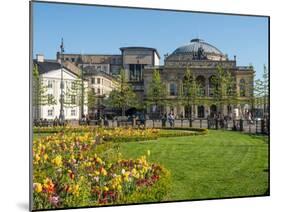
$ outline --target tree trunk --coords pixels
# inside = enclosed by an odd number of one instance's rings
[[[125,116],[125,107],[122,107],[122,116]]]

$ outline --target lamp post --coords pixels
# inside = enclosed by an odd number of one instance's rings
[[[61,72],[60,89],[61,90],[60,97],[60,110],[59,119],[61,124],[64,124],[65,117],[64,116],[64,95],[63,91],[64,87],[63,80],[63,56],[64,50],[63,39],[62,37],[60,48],[60,58]]]
[[[81,79],[82,83],[81,87],[82,85],[81,90],[81,118],[83,118],[85,116],[84,111],[84,69],[83,65],[84,66],[83,56],[82,54],[80,55],[81,59],[81,64],[82,62],[81,71]]]

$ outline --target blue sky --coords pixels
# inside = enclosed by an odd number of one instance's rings
[[[257,77],[260,77],[263,69],[263,64],[268,64],[268,23],[267,18],[261,17],[237,16],[195,13],[177,12],[153,10],[131,9],[89,6],[46,3],[34,3],[33,18],[34,22],[33,29],[34,46],[33,55],[40,53],[45,55],[45,58],[54,59],[59,48],[60,43],[62,36],[64,39],[65,53],[120,54],[119,47],[132,46],[143,46],[156,48],[160,54],[163,63],[163,55],[167,53],[171,53],[178,47],[187,44],[193,38],[198,37],[215,46],[232,59],[235,54],[237,57],[237,64],[242,66],[252,64],[255,68]]]

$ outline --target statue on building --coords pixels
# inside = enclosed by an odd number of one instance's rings
[[[198,49],[197,54],[197,58],[198,60],[202,60],[207,59],[206,55],[203,48],[200,46]]]

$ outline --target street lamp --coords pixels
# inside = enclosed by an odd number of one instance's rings
[[[63,106],[64,108],[63,102],[64,104],[64,97],[63,90],[64,86],[63,81],[63,56],[64,50],[63,39],[62,37],[60,48],[60,59],[61,73],[60,88],[61,92],[60,97],[60,110],[59,119],[61,124],[64,124],[65,117],[64,116],[64,110]]]
[[[82,85],[81,85],[82,87],[81,90],[82,88],[81,93],[81,117],[83,118],[85,116],[84,113],[84,66],[83,55],[81,54],[80,56],[82,65],[81,68],[81,77]]]

